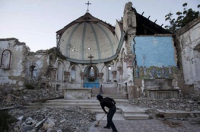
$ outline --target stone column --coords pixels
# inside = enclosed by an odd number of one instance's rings
[[[64,71],[64,78],[65,86],[66,88],[69,82],[70,72],[66,71]]]
[[[117,82],[116,76],[117,72],[118,71],[112,71],[113,78],[114,84],[115,94],[119,93],[116,91],[118,91]]]
[[[129,56],[128,54],[125,58],[125,62],[127,63],[127,73],[128,71],[127,80],[127,86],[128,98],[130,101],[133,97],[134,92],[133,94],[134,87],[133,74],[134,65],[133,67],[133,60],[135,59],[134,56],[129,54]]]
[[[103,94],[103,87],[102,82],[103,84],[103,78],[102,78],[104,74],[105,73],[99,73],[98,77],[99,76],[100,85],[99,94]],[[102,86],[102,87],[101,88],[101,86]]]
[[[116,77],[117,71],[112,71],[113,79],[113,80],[117,78]]]
[[[119,81],[122,81],[122,75],[123,71],[122,70],[122,66],[118,66],[117,69],[119,73]]]
[[[57,68],[51,68],[50,71],[51,75],[50,73],[50,77],[51,81],[56,81],[56,76]]]
[[[102,78],[104,74],[105,73],[99,73],[99,79],[102,85],[103,81],[103,78]]]
[[[70,72],[64,71],[64,82],[69,82],[69,80]]]
[[[84,72],[82,72],[80,73],[81,81],[81,86],[83,89],[83,84],[84,76]]]
[[[126,49],[126,53],[125,58],[124,58],[127,65],[127,73],[128,71],[127,80],[127,88],[128,96],[129,100],[133,98],[134,81],[133,80],[133,71],[135,63],[134,64],[135,60],[134,41],[134,37],[136,36],[136,13],[134,9],[132,8],[132,4],[131,2],[127,2],[124,9],[123,24],[123,28],[127,37],[125,44]],[[132,48],[132,42],[133,44],[133,50]],[[132,52],[133,51],[133,54]]]
[[[57,68],[52,67],[48,67],[50,68],[48,69],[50,74],[49,73],[50,81],[49,83],[51,88],[54,89],[55,88],[55,84],[56,78]]]

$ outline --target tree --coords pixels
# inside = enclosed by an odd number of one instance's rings
[[[171,25],[167,25],[164,27],[173,33],[177,30],[184,26],[193,20],[198,17],[199,13],[199,11],[196,11],[192,9],[191,8],[187,9],[187,3],[185,3],[181,6],[183,6],[183,11],[181,12],[179,11],[176,13],[177,17],[175,18],[173,18],[173,14],[172,13],[168,13],[165,17],[165,21],[169,21],[169,24]],[[200,8],[200,4],[196,7]]]

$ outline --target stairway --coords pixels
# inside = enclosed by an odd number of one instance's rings
[[[123,95],[119,95],[107,94],[102,94],[103,97],[109,97],[115,99],[124,99],[124,96]],[[92,94],[92,97],[96,97],[98,95],[96,94]]]
[[[44,103],[29,103],[29,105],[25,106],[28,109],[38,109],[46,107],[52,108],[50,107],[59,108],[63,108],[69,106],[79,106],[83,108],[97,113],[103,115],[104,113],[104,111],[102,110],[98,100],[96,100],[96,97],[92,97],[91,99],[85,100],[69,100],[63,99],[49,100]],[[136,107],[133,107],[133,105],[128,104],[128,100],[122,99],[116,99],[114,96],[115,102],[116,100],[116,105],[117,109],[116,114],[122,115],[125,118],[123,119],[130,120],[143,119],[147,119],[149,118],[148,115],[146,115],[144,110]],[[106,97],[108,96],[103,96]]]

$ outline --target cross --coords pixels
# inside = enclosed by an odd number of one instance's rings
[[[89,13],[89,6],[91,3],[90,4],[88,0],[88,3],[84,3],[87,4],[87,13]]]
[[[90,54],[91,55],[87,57],[90,58],[90,64],[92,64],[92,58],[93,58],[95,57]]]

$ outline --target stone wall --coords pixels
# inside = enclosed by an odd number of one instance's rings
[[[31,52],[28,54],[25,66],[26,68],[26,72],[25,74],[26,78],[25,83],[27,84],[31,84],[35,86],[36,87],[41,87],[41,85],[47,86],[48,85],[49,85],[50,77],[47,72],[49,64],[49,57],[46,50],[45,51],[41,50],[40,50],[36,52],[35,53]]]
[[[5,87],[11,87],[15,89],[17,89],[22,88],[24,84],[25,74],[25,68],[26,56],[28,53],[29,48],[23,43],[19,42],[17,39],[13,38],[9,38],[7,39],[0,39],[0,56],[1,60],[0,65],[0,88]]]
[[[143,98],[135,99],[133,100],[133,104],[141,107],[148,108],[156,109],[169,110],[176,110],[191,111],[200,110],[200,106],[199,104],[200,102],[199,97],[195,98],[189,97],[191,98],[186,98],[182,99],[184,98],[177,99],[173,98],[174,99],[153,99]]]
[[[200,17],[198,18],[197,18],[181,29],[177,32],[177,34],[179,37],[179,39],[181,47],[182,62],[183,72],[185,84],[189,85],[194,87],[196,92],[200,93],[200,58],[199,60],[200,56]]]
[[[135,44],[131,45],[134,46],[135,50],[137,67],[134,70],[134,77],[137,78],[143,78],[147,79],[148,78],[152,79],[157,78],[173,78],[173,74],[176,74],[177,70],[176,68],[177,64],[176,52],[174,48],[174,44],[173,39],[171,36],[167,35],[163,36],[139,36],[135,37]]]

